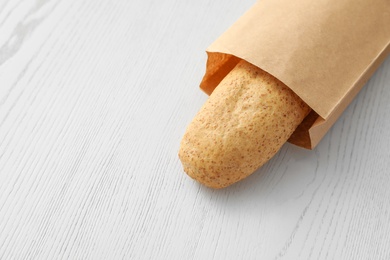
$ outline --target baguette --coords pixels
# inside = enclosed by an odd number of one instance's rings
[[[209,187],[216,188],[224,188],[248,176],[275,155],[310,111],[309,107],[291,90],[284,84],[268,73],[245,61],[240,61],[234,68],[219,84],[202,107],[188,127],[180,144],[179,157],[183,165],[184,171],[192,178]]]

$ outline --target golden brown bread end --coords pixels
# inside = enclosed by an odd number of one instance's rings
[[[222,188],[230,185],[248,176],[270,159],[288,139],[309,112],[310,108],[294,93],[284,84],[269,74],[245,61],[241,61],[221,82],[210,96],[188,127],[181,142],[179,157],[182,162],[185,172],[191,177],[207,186],[214,188]]]

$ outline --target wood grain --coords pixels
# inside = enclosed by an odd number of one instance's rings
[[[185,175],[177,156],[179,143],[185,128],[207,97],[198,88],[205,66],[205,48],[256,1],[157,1],[147,0],[121,1],[0,0],[0,259],[390,259],[390,253],[390,171],[390,134],[390,59],[385,62],[314,151],[303,150],[288,144],[268,163],[249,178],[227,189],[215,191],[199,185]]]

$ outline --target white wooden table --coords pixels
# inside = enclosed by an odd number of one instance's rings
[[[167,1],[137,0],[0,0],[0,259],[390,259],[390,58],[384,63],[316,149],[309,151],[288,144],[268,163],[249,178],[227,189],[213,190],[203,187],[185,175],[177,156],[180,140],[188,123],[208,97],[197,88],[205,69],[205,49],[256,1],[233,0]]]

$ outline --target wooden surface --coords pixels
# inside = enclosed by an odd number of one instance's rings
[[[212,190],[199,185],[184,174],[177,155],[180,140],[188,123],[208,97],[197,88],[205,69],[205,48],[256,1],[220,0],[181,1],[123,0],[112,1],[104,0],[0,0],[0,259],[390,259],[390,59],[386,61],[314,151],[304,150],[288,144],[268,163],[249,178],[225,190]]]

